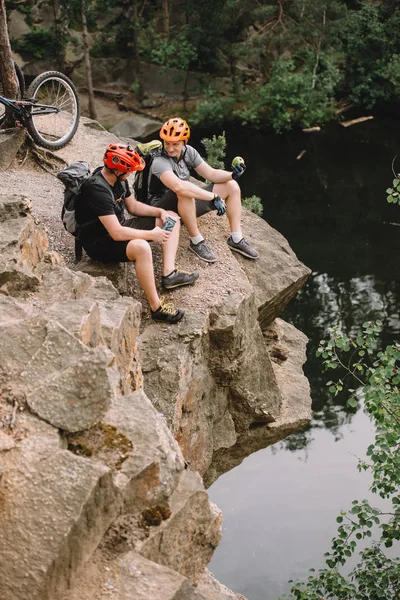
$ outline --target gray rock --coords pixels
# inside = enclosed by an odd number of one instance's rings
[[[118,560],[119,572],[119,587],[118,600],[176,600],[176,594],[186,580],[183,576],[171,569],[146,559],[135,552],[130,552]]]
[[[249,261],[236,252],[235,255],[254,289],[257,304],[259,311],[260,328],[265,329],[275,318],[279,316],[289,301],[305,284],[311,272],[309,268],[299,261],[285,238],[278,232],[257,216],[249,211],[243,211],[243,230],[246,238],[261,253],[258,261]]]
[[[107,346],[114,354],[116,358],[116,365],[121,377],[121,392],[126,394],[133,390],[138,389],[142,386],[143,380],[141,366],[138,356],[137,347],[137,341],[141,316],[141,304],[130,298],[124,297],[116,300],[100,303],[100,318],[103,338]]]
[[[101,465],[76,456],[67,451],[54,449],[54,441],[49,441],[43,457],[43,448],[39,454],[30,437],[30,445],[26,444],[5,453],[13,458],[14,470],[9,464],[3,475],[2,492],[2,518],[0,522],[0,545],[2,549],[2,559],[0,563],[0,579],[2,583],[2,600],[52,600],[68,586],[73,572],[92,554],[118,511],[118,494],[113,486],[109,470]],[[41,436],[40,442],[43,446],[45,438]]]
[[[115,477],[115,482],[123,494],[126,512],[143,509],[150,505],[166,502],[178,485],[179,476],[184,466],[183,458],[178,446],[171,433],[143,391],[137,391],[131,394],[114,399],[110,408],[102,422],[116,427],[117,431],[125,435],[133,443],[133,450],[127,454],[123,463]]]
[[[0,222],[3,223],[3,222],[22,217],[26,217],[30,214],[32,206],[30,199],[24,196],[12,194],[0,194]]]
[[[128,263],[105,263],[94,261],[87,257],[84,257],[75,267],[76,271],[85,273],[93,277],[107,277],[120,293],[126,293],[128,289],[128,276],[129,272],[133,267]]]
[[[0,289],[3,294],[15,294],[38,288],[39,279],[35,273],[35,269],[39,262],[43,260],[47,251],[48,243],[43,227],[36,226],[32,218],[28,215],[0,222]],[[16,196],[8,198],[10,203],[2,202],[3,209],[14,202],[15,207],[11,210],[12,214],[20,210],[24,203],[23,198]]]
[[[24,128],[12,128],[10,129],[0,130],[0,172],[5,171],[10,167],[18,152],[25,140],[26,136],[26,132]]]
[[[102,418],[109,407],[118,381],[112,368],[113,355],[106,349],[89,349],[58,324],[49,323],[46,327],[46,336],[40,347],[25,367],[21,377],[28,390],[27,401],[31,409],[42,418],[51,424],[70,432],[75,432],[90,427]]]
[[[217,507],[209,502],[208,497],[204,489],[201,478],[197,472],[183,471],[179,484],[170,499],[171,516],[151,531],[149,537],[138,549],[141,555],[158,563],[171,568],[196,583],[210,560],[219,542],[221,535],[221,514]]]
[[[0,432],[0,452],[3,451],[9,450],[15,446],[15,443],[12,437],[8,435],[1,431]]]
[[[199,580],[197,588],[198,592],[204,600],[247,600],[243,595],[235,593],[222,584],[206,569],[204,573]],[[178,597],[176,600],[180,600]]]
[[[62,325],[67,331],[75,336],[84,344],[93,348],[104,343],[102,327],[101,323],[100,310],[98,303],[90,299],[74,300],[72,307],[70,301],[56,302],[46,311],[46,315],[49,320],[56,321]]]
[[[127,117],[126,117],[117,123],[110,131],[119,137],[127,137],[136,139],[146,137],[160,130],[162,122],[136,115],[132,115]]]
[[[106,131],[106,130],[98,121],[85,117],[80,117],[80,124],[89,129],[100,131]]]
[[[282,440],[292,433],[306,426],[311,418],[311,401],[309,384],[301,369],[306,359],[306,351],[307,337],[292,326],[280,319],[276,319],[272,325],[264,332],[265,339],[270,361],[282,399],[280,414],[274,422],[265,424],[257,423],[247,430],[243,430],[238,434],[236,444],[229,448],[221,448],[213,454],[213,462],[203,477],[206,487],[210,486],[220,475],[241,463],[244,458],[253,452]]]

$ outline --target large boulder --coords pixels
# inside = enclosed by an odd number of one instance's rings
[[[2,559],[0,563],[1,596],[3,600],[54,600],[59,591],[67,588],[76,569],[92,554],[119,510],[119,494],[112,481],[110,472],[105,466],[74,455],[66,450],[61,449],[59,436],[49,428],[47,432],[41,431],[35,436],[28,437],[6,453],[6,461],[0,456],[0,465],[3,475],[0,488],[1,498],[0,542],[2,550]]]

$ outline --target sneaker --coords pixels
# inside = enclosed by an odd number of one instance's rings
[[[231,236],[227,240],[228,245],[230,249],[241,254],[247,258],[255,260],[259,258],[259,253],[255,249],[251,247],[249,243],[243,238],[237,243],[234,242]]]
[[[165,289],[171,289],[187,285],[193,284],[197,280],[199,276],[196,272],[192,273],[177,269],[175,269],[170,275],[162,277],[162,287]]]
[[[191,240],[189,245],[190,250],[196,254],[200,259],[210,263],[216,262],[217,258],[210,248],[207,245],[203,239],[202,241],[195,245]]]
[[[161,148],[163,143],[159,140],[152,140],[152,141],[145,143],[138,143],[136,146],[136,150],[138,150],[143,156],[147,154],[149,152],[157,148]]]
[[[160,307],[155,311],[151,311],[152,318],[154,321],[168,323],[172,324],[176,323],[181,320],[184,315],[184,311],[180,309],[175,309],[175,308],[172,302],[167,303],[162,296],[160,299]]]

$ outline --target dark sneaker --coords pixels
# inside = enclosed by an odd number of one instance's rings
[[[210,263],[216,262],[217,258],[211,249],[207,245],[203,239],[202,241],[195,245],[191,240],[189,245],[190,250],[196,254],[200,259]]]
[[[247,258],[255,260],[259,258],[259,253],[255,249],[251,247],[249,243],[243,238],[237,243],[233,241],[231,235],[227,241],[228,245],[230,249],[241,254]]]
[[[151,311],[152,318],[154,321],[168,323],[172,324],[176,323],[181,320],[184,315],[184,311],[180,309],[175,309],[175,308],[172,302],[167,303],[162,296],[160,299],[160,306],[155,312]]]
[[[193,284],[197,280],[199,276],[196,272],[192,273],[184,271],[177,269],[175,269],[170,275],[162,277],[162,287],[165,289],[171,289],[187,285]]]

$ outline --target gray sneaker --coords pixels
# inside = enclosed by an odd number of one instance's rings
[[[162,276],[162,287],[165,289],[171,289],[187,285],[193,284],[197,280],[199,276],[197,272],[191,273],[177,269],[176,269],[168,276]]]
[[[233,241],[231,235],[227,241],[228,245],[230,249],[241,254],[247,258],[255,260],[259,258],[259,253],[255,249],[251,247],[249,243],[243,238],[237,243]]]
[[[203,239],[202,241],[197,244],[193,244],[191,240],[189,245],[190,250],[196,254],[200,259],[210,263],[216,262],[217,258],[211,249],[207,245]]]

